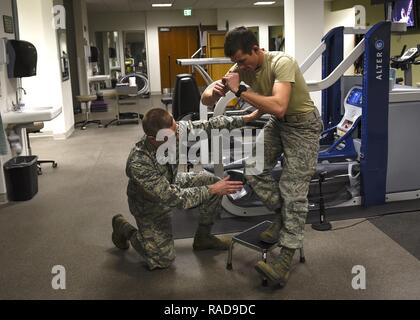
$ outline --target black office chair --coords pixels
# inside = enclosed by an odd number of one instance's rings
[[[200,105],[201,95],[198,88],[196,81],[191,74],[178,74],[176,78],[175,91],[174,90],[172,109],[173,116],[176,121],[178,121],[187,116],[188,120],[199,120],[200,110]]]
[[[31,148],[29,134],[32,133],[39,133],[44,127],[44,123],[42,122],[35,122],[30,125],[26,126],[26,133],[28,149],[28,154],[32,156],[32,150]],[[52,160],[39,160],[37,161],[38,175],[42,175],[42,169],[41,164],[44,164],[48,163],[52,164],[52,168],[57,168],[58,165],[56,161]]]

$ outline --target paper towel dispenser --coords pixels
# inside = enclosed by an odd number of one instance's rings
[[[16,40],[8,40],[6,44],[6,48],[8,57],[8,78],[18,78],[35,76],[37,69],[37,51],[34,45],[26,41]]]

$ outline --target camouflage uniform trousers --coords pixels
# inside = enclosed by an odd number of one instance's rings
[[[303,248],[304,230],[308,209],[308,200],[309,184],[316,170],[319,147],[319,139],[323,126],[317,110],[304,115],[299,119],[292,117],[280,120],[272,117],[264,128],[264,137],[262,133],[257,139],[257,143],[264,143],[264,170],[261,174],[253,175],[253,168],[255,168],[255,161],[249,161],[246,165],[246,179],[263,202],[270,210],[275,210],[278,215],[277,220],[281,225],[279,245],[294,249]],[[272,168],[276,165],[283,153],[283,170],[279,182],[275,181],[271,175]]]
[[[135,199],[129,196],[128,200],[129,208],[136,220],[138,231],[134,233],[131,239],[131,243],[136,251],[143,257],[149,269],[152,270],[159,268],[168,268],[176,258],[172,228],[172,221],[171,204],[167,203],[152,202],[144,199]],[[186,188],[211,185],[221,180],[213,175],[204,173],[179,173],[176,178],[176,184],[182,188]],[[198,206],[200,214],[199,221],[199,225],[213,225],[219,209],[222,197],[214,195],[209,199]]]

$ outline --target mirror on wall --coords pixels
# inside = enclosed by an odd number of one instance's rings
[[[111,75],[111,80],[106,83],[107,88],[114,88],[118,80],[122,73],[121,67],[120,56],[120,48],[119,41],[120,33],[117,31],[107,31],[103,32],[95,32],[95,47],[97,48],[98,56],[97,62],[95,64],[93,72],[94,74],[103,75]]]
[[[144,31],[123,31],[124,62],[123,66],[126,77],[121,80],[123,82],[128,82],[127,78],[133,79],[134,78],[138,88],[138,95],[144,98],[150,97],[150,92],[148,75],[147,68],[146,39]]]
[[[257,26],[250,26],[252,27],[247,27],[247,29],[252,31],[256,37],[258,41],[258,43],[260,42],[259,35],[259,27]]]
[[[147,82],[147,61],[145,37],[145,31],[107,31],[103,32],[95,32],[95,40],[92,45],[97,53],[97,58],[92,65],[94,75],[111,75],[111,81],[105,81],[107,88],[115,88],[118,82],[123,80],[123,76],[133,74],[137,74],[137,79],[142,79],[142,82]]]
[[[58,50],[60,61],[61,73],[61,77],[63,82],[70,79],[70,75],[69,58],[68,54],[67,43],[66,30],[60,29],[58,29],[57,32]]]
[[[285,47],[284,28],[283,26],[269,26],[269,51],[284,51]]]
[[[124,41],[124,62],[125,74],[138,73],[145,75],[147,75],[147,66],[145,36],[145,31],[123,31]]]

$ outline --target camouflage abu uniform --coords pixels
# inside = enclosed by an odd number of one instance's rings
[[[204,173],[177,173],[177,165],[162,165],[157,162],[156,149],[144,136],[131,152],[127,161],[126,173],[129,178],[127,192],[130,211],[136,220],[138,231],[133,234],[131,241],[132,245],[146,261],[149,269],[162,268],[168,267],[175,258],[174,242],[172,233],[171,214],[172,208],[188,209],[199,206],[200,215],[199,220],[199,225],[213,225],[221,200],[220,196],[210,194],[207,186],[215,183],[220,180],[215,176]],[[242,117],[220,117],[213,118],[208,121],[182,121],[178,123],[178,133],[198,129],[204,129],[210,137],[210,130],[225,128],[229,130],[242,127],[244,123]],[[177,156],[179,149],[177,141]]]
[[[258,176],[251,173],[256,163],[247,163],[246,178],[256,193],[268,208],[276,211],[281,226],[280,233],[279,245],[292,249],[303,248],[304,228],[308,211],[308,202],[307,197],[311,179],[316,170],[319,147],[319,137],[322,130],[322,124],[318,111],[310,97],[306,83],[295,60],[291,57],[281,52],[266,52],[263,64],[257,72],[251,72],[238,70],[241,80],[248,84],[256,92],[265,96],[271,96],[274,83],[281,82],[288,82],[292,84],[292,90],[289,105],[285,116],[282,120],[272,116],[264,129],[264,136],[257,137],[257,143],[264,143],[264,172]],[[282,154],[284,154],[283,170],[279,183],[271,177],[271,170],[277,163]]]

